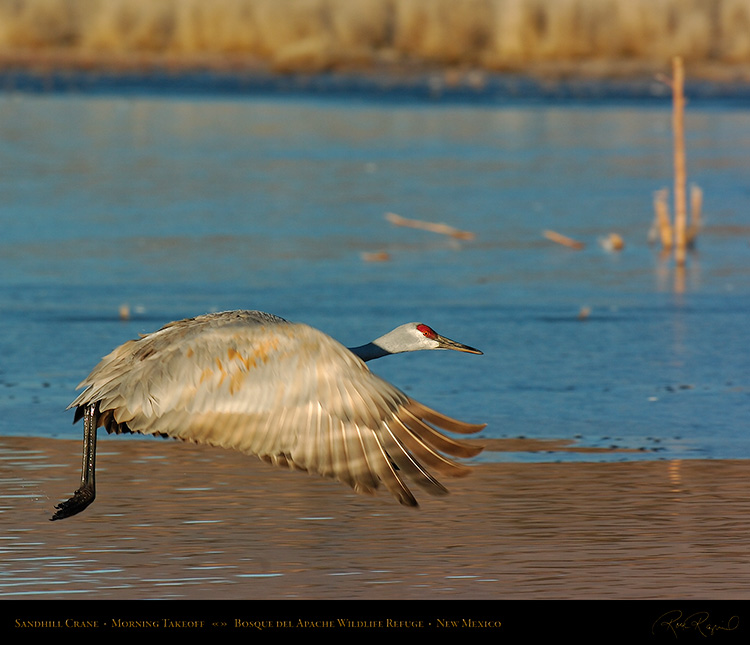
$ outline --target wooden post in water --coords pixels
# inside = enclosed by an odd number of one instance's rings
[[[675,260],[678,265],[684,265],[686,259],[687,237],[687,206],[686,183],[685,141],[684,128],[684,72],[682,58],[678,56],[673,58],[673,76],[672,80],[673,102],[673,129],[674,151],[674,206],[675,210],[674,235]]]

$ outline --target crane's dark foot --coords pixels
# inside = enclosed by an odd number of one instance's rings
[[[57,512],[50,518],[52,521],[66,518],[77,514],[81,512],[93,502],[95,498],[95,490],[93,486],[83,485],[78,489],[70,499],[55,506]]]

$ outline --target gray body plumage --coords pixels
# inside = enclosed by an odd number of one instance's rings
[[[466,475],[467,467],[445,456],[470,457],[481,451],[480,446],[445,436],[438,428],[463,434],[478,432],[484,425],[469,424],[449,418],[417,402],[370,371],[364,361],[387,352],[372,355],[372,342],[362,358],[325,334],[309,326],[257,311],[230,311],[173,322],[155,332],[127,342],[103,358],[79,387],[84,389],[69,407],[76,408],[76,421],[90,411],[94,428],[103,426],[110,432],[133,432],[170,437],[242,451],[276,465],[303,470],[346,483],[359,492],[372,493],[382,484],[405,506],[418,504],[407,484],[416,483],[434,495],[447,492],[433,475]]]

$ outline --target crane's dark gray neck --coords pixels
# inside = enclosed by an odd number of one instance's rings
[[[349,348],[349,350],[365,362],[386,356],[392,353],[373,342],[371,342],[361,346],[353,348]]]

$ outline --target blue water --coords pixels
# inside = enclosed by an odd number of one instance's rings
[[[78,439],[80,431],[66,410],[76,387],[102,355],[124,341],[172,320],[211,311],[240,308],[261,309],[318,327],[348,345],[359,345],[406,321],[422,320],[448,336],[484,350],[484,357],[433,351],[392,357],[371,364],[372,369],[426,404],[468,421],[489,423],[482,436],[570,440],[583,447],[620,449],[601,453],[487,453],[484,460],[609,460],[695,458],[750,458],[750,361],[748,355],[750,300],[750,112],[714,105],[692,106],[687,114],[688,177],[703,189],[705,226],[683,276],[647,242],[654,190],[672,184],[670,105],[506,105],[352,101],[318,98],[45,94],[0,93],[0,434]],[[388,224],[385,213],[451,225],[477,234],[469,242]],[[549,228],[586,242],[585,250],[573,251],[542,238]],[[604,250],[597,241],[612,231],[623,235],[627,247],[617,255]],[[388,262],[367,262],[363,253],[388,252]],[[124,322],[117,313],[124,304],[132,315]],[[577,319],[583,306],[592,312],[585,321]]]

